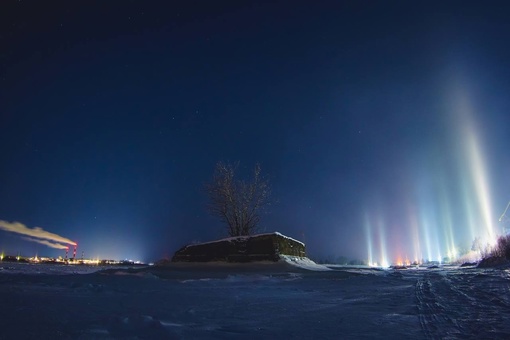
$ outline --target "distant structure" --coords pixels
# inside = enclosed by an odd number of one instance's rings
[[[185,246],[177,251],[172,258],[172,262],[210,262],[215,261],[234,262],[273,261],[278,261],[281,255],[288,255],[302,257],[306,257],[305,244],[276,232],[275,233],[246,236],[233,237],[205,243]]]

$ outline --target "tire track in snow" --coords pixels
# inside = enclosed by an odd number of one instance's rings
[[[415,292],[417,301],[417,305],[419,313],[419,318],[421,327],[427,338],[442,338],[446,330],[455,326],[453,322],[449,317],[443,305],[438,301],[438,297],[432,288],[432,283],[427,274],[423,279],[419,279],[416,284]]]
[[[481,280],[472,280],[476,278],[470,274],[466,275],[455,273],[451,275],[447,272],[432,272],[425,274],[417,280],[415,292],[421,327],[427,338],[497,338],[506,339],[510,338],[510,327],[506,321],[510,318],[510,303],[504,299],[508,297],[509,282],[500,278],[487,276]]]
[[[510,339],[510,326],[507,320],[510,320],[510,304],[508,301],[510,286],[510,282],[506,279],[493,275],[481,275],[477,274],[464,277],[461,275],[450,275],[444,278],[448,281],[450,289],[459,296],[463,296],[470,301],[469,309],[458,304],[452,311],[457,317],[463,333],[480,338],[493,338]]]

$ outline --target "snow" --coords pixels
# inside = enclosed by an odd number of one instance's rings
[[[195,244],[187,245],[186,248],[192,247],[200,245],[211,244],[225,241],[230,242],[240,240],[246,240],[253,237],[266,236],[276,235],[293,241],[305,246],[303,242],[297,240],[284,235],[278,232],[272,232],[274,233],[269,233],[259,234],[247,236],[240,236],[230,237],[212,241],[207,242],[203,242]]]
[[[448,267],[433,269],[382,270],[365,267],[322,266],[303,260],[285,258],[278,262],[239,264],[217,263],[198,264],[180,263],[136,269],[75,266],[27,265],[16,263],[0,263],[1,338],[152,339],[245,339],[278,338],[308,339],[312,338],[335,339],[407,338],[418,339],[445,338],[510,338],[510,269],[487,269]]]
[[[271,234],[261,234],[264,235],[277,235],[290,240],[298,243],[304,246],[306,245],[302,242],[287,236],[282,234],[278,232],[275,232]]]
[[[98,266],[72,265],[54,264],[45,264],[23,263],[0,262],[0,274],[48,274],[57,275],[80,274],[88,274],[104,269],[106,267]],[[125,266],[120,268],[126,268]]]
[[[301,257],[286,255],[280,255],[281,261],[284,261],[289,264],[297,267],[313,271],[327,271],[332,270],[326,266],[318,264],[311,260],[306,257]]]

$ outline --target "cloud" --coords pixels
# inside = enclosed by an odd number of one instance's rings
[[[41,239],[73,245],[77,245],[76,242],[71,241],[71,240],[56,234],[46,231],[39,227],[35,227],[32,229],[27,227],[21,223],[17,222],[13,222],[11,223],[6,221],[0,220],[0,230],[11,232],[36,238]]]
[[[67,249],[68,247],[68,246],[58,243],[56,243],[42,239],[36,239],[28,237],[22,237],[22,239],[29,241],[39,243],[48,246],[52,248],[59,249]]]

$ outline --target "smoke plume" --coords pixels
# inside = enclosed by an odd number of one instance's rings
[[[62,244],[49,241],[42,239],[37,239],[29,237],[22,237],[22,239],[29,241],[39,243],[48,246],[52,248],[59,249],[66,249],[69,247],[67,246]]]
[[[37,242],[53,247],[54,246],[41,242],[44,240],[56,242],[73,245],[77,245],[76,243],[66,238],[50,232],[46,231],[39,227],[29,228],[22,224],[23,223],[15,222],[10,223],[6,221],[0,220],[0,230],[3,230],[23,235],[29,236],[36,239],[42,239]],[[47,242],[54,245],[59,243]],[[66,247],[60,244],[58,245]],[[63,249],[62,247],[58,249]]]

